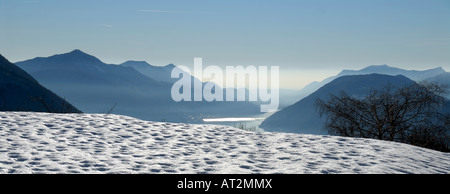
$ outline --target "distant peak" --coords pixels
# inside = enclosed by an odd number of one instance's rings
[[[87,54],[82,51],[78,49],[76,49],[68,53],[80,53]]]
[[[76,49],[68,53],[65,54],[76,56],[84,56],[93,57],[93,56],[86,53],[78,49]]]
[[[72,51],[67,53],[59,54],[54,55],[49,57],[51,59],[57,60],[62,63],[66,64],[70,64],[70,63],[79,65],[80,64],[101,64],[103,65],[104,63],[94,56],[86,53],[78,49],[76,49]]]
[[[434,70],[439,71],[445,72],[445,71],[442,67],[438,67],[430,70]]]
[[[370,68],[373,67],[371,68],[375,67],[379,67],[377,68],[384,67],[392,67],[386,64],[381,64],[383,65],[371,65],[366,67],[366,68]]]
[[[175,68],[176,66],[175,65],[171,63],[171,64],[166,65],[165,68]]]
[[[137,61],[133,60],[129,60],[124,63],[135,63],[142,64],[146,64],[151,65],[145,61]]]
[[[365,68],[363,69],[388,69],[386,68],[393,69],[397,69],[397,68],[389,66],[390,65],[384,64],[382,65],[372,65]]]
[[[141,61],[133,60],[129,60],[126,62],[140,63],[148,63],[145,61]]]
[[[150,64],[145,61],[138,61],[131,60],[127,61],[121,64],[123,66],[139,67],[146,67],[151,66]]]

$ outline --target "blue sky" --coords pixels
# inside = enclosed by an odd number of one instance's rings
[[[194,57],[202,57],[205,65],[279,65],[282,77],[281,84],[288,88],[299,88],[312,81],[336,74],[343,69],[360,69],[370,65],[380,65],[385,64],[407,69],[426,69],[440,66],[449,71],[450,67],[450,0],[269,0],[159,0],[126,0],[0,0],[0,53],[13,62],[80,49],[99,58],[104,62],[117,64],[129,60],[144,60],[155,65],[170,64],[192,66]]]

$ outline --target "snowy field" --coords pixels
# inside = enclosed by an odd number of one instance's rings
[[[125,116],[96,114],[58,114],[11,112],[0,112],[0,173],[172,173],[305,173],[450,173],[450,154],[398,143],[366,139],[278,133],[265,133],[249,132],[227,126],[209,125],[194,125],[144,121]]]

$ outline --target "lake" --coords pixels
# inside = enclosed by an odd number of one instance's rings
[[[275,112],[270,112],[272,113],[266,113],[249,117],[237,117],[217,118],[203,118],[203,122],[209,124],[226,125],[235,127],[247,130],[256,131],[263,131],[265,130],[259,128],[259,126],[264,120],[265,119],[274,113]]]

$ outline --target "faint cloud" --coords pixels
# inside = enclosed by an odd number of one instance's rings
[[[138,12],[142,12],[157,13],[180,13],[184,14],[195,13],[193,12],[177,11],[169,10],[162,10],[146,9],[140,9],[142,10],[137,10]]]
[[[114,26],[107,24],[101,24],[101,26],[108,28],[112,28]]]

